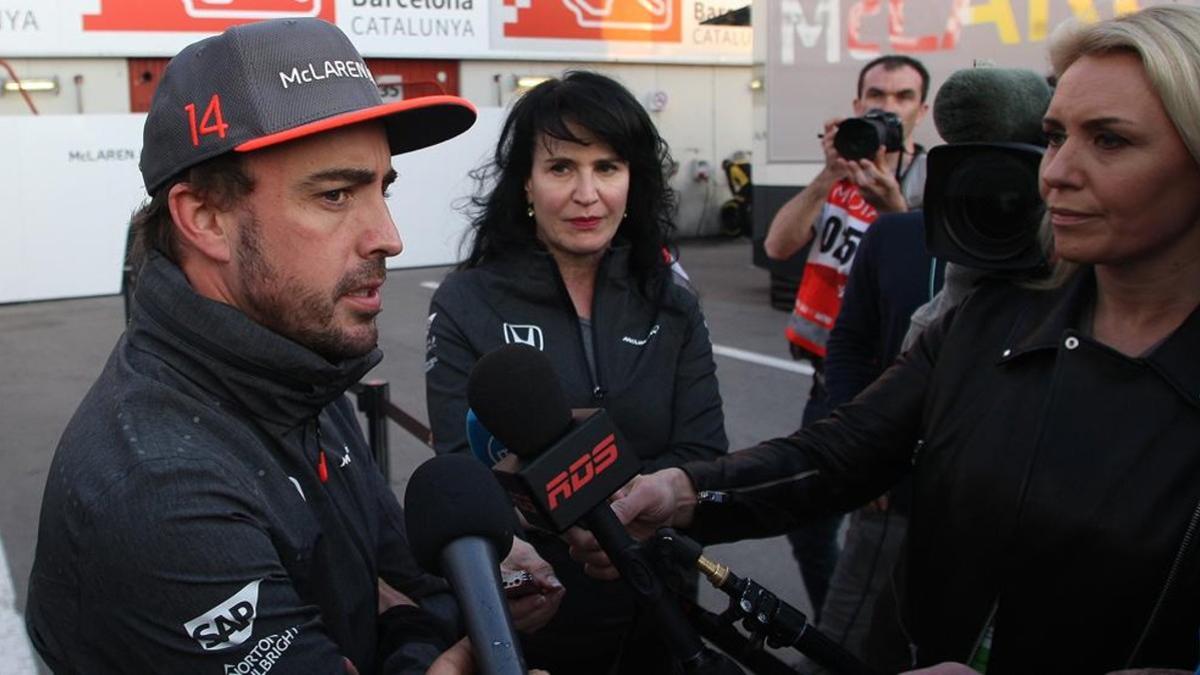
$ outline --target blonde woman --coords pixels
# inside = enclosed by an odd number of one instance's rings
[[[911,470],[915,491],[909,545],[896,582],[900,617],[911,644],[912,666],[959,660],[985,673],[1102,673],[1123,668],[1196,668],[1200,641],[1200,280],[1200,7],[1155,7],[1059,36],[1051,52],[1060,82],[1043,123],[1049,142],[1039,178],[1061,272],[1050,288],[1025,288],[1002,282],[986,284],[933,325],[875,384],[812,429],[718,459],[657,472],[636,482],[614,508],[638,535],[665,523],[688,526],[706,542],[781,534],[811,514],[863,505]],[[574,551],[598,577],[613,574],[590,540],[577,535]],[[728,493],[718,504],[697,498],[714,491]]]

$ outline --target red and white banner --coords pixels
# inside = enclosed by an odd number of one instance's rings
[[[82,26],[85,32],[111,31],[134,32],[173,31],[214,33],[222,31],[235,24],[274,18],[318,17],[331,22],[335,21],[333,0],[183,0],[160,2],[146,2],[142,0],[101,0],[99,13],[82,15]]]
[[[501,0],[492,21],[492,51],[536,54],[543,58],[578,58],[594,60],[650,58],[665,61],[749,64],[751,54],[751,28],[747,25],[711,25],[704,22],[748,6],[750,0]]]
[[[502,0],[503,36],[510,37],[627,41],[643,41],[679,43],[681,34],[681,0],[563,0],[556,2],[525,0]]]
[[[703,25],[704,21],[749,4],[751,0],[56,0],[0,0],[0,57],[41,57],[170,56],[203,35],[218,33],[233,25],[270,18],[315,17],[338,24],[366,57],[607,60],[704,63],[750,63],[751,29],[747,26]]]

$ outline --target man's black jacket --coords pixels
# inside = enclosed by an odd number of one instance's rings
[[[417,631],[387,663],[377,656],[378,577],[411,596],[423,597],[444,589],[443,582],[422,574],[408,551],[401,508],[373,461],[344,390],[381,359],[378,351],[336,365],[255,323],[235,309],[194,294],[178,267],[153,254],[140,277],[130,325],[63,434],[48,475],[27,609],[27,623],[34,645],[57,673],[196,673],[261,672],[343,674],[348,657],[361,673],[422,671],[445,645],[420,621],[407,621]],[[328,480],[318,477],[319,449],[324,451]]]

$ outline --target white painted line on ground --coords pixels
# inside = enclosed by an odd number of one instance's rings
[[[803,361],[794,361],[765,355],[749,351],[717,344],[713,344],[713,353],[725,357],[809,376],[814,372],[811,364]]]
[[[439,288],[440,284],[439,282],[431,281],[423,281],[425,282],[420,282],[419,286],[423,288],[431,290],[435,290]]]
[[[31,647],[27,638],[23,619],[15,610],[15,594],[5,554],[2,540],[0,540],[0,654],[5,655],[0,663],[0,675],[36,675],[37,671]]]

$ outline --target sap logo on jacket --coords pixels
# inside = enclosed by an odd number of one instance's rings
[[[242,644],[251,636],[257,607],[258,591],[261,580],[257,580],[248,584],[232,596],[207,611],[184,624],[185,631],[206,650],[211,651],[225,649]]]

